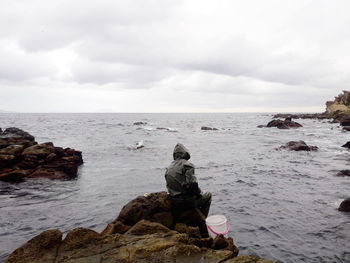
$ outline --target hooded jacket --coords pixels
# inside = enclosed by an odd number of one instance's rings
[[[166,182],[168,191],[171,196],[176,197],[192,197],[200,195],[200,190],[198,186],[197,180],[193,173],[195,169],[193,164],[188,161],[190,158],[190,154],[186,147],[179,142],[174,149],[173,156],[174,160],[171,164],[167,169],[165,175]]]

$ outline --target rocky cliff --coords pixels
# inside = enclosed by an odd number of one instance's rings
[[[350,92],[348,91],[343,91],[343,93],[342,93],[337,96],[336,96],[334,101],[327,101],[326,104],[326,113],[330,113],[331,114],[337,112],[344,112],[350,114]]]

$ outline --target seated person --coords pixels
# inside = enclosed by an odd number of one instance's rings
[[[178,206],[182,206],[184,207],[189,206],[195,208],[199,208],[205,217],[207,217],[209,212],[211,201],[211,193],[207,192],[206,193],[202,193],[198,185],[196,177],[194,175],[194,171],[195,169],[193,164],[189,162],[190,156],[189,152],[183,144],[179,143],[174,148],[173,156],[174,160],[166,170],[165,176],[167,189],[174,203]]]

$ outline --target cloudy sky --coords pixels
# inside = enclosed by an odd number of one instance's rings
[[[232,0],[101,0],[97,1],[75,0],[2,0],[0,12],[0,110],[23,112],[250,112],[273,111],[323,111],[325,101],[330,100],[343,90],[350,89],[350,0]]]

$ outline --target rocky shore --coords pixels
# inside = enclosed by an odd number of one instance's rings
[[[3,132],[0,128],[0,180],[11,182],[19,182],[29,178],[69,179],[73,178],[77,175],[78,167],[83,163],[82,152],[69,148],[56,147],[52,142],[49,142],[38,144],[35,140],[34,136],[20,129],[13,127],[5,129]]]
[[[326,111],[322,113],[302,114],[289,114],[287,113],[274,115],[273,118],[281,118],[304,119],[332,119],[331,122],[336,123],[340,123],[340,125],[346,127],[350,126],[350,91],[343,91],[342,93],[335,97],[334,101],[326,101]]]
[[[179,263],[183,262],[228,263],[273,263],[273,261],[263,259],[247,255],[238,255],[239,251],[232,238],[219,235],[214,238],[207,237],[206,230],[203,229],[204,219],[198,210],[194,209],[175,211],[166,192],[159,192],[137,197],[123,207],[118,217],[100,233],[84,228],[77,228],[72,230],[62,239],[63,233],[56,229],[47,230],[38,235],[16,250],[7,258],[6,263],[87,263],[106,263],[119,262],[123,263],[170,262]]]

